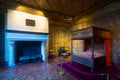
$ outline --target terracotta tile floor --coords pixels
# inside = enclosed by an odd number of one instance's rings
[[[66,73],[63,75],[57,74],[60,72],[58,71],[62,71],[57,67],[56,68],[55,64],[60,62],[61,60],[58,58],[54,58],[56,59],[49,59],[48,61],[44,62],[40,62],[40,61],[32,63],[18,65],[13,67],[4,68],[0,68],[0,80],[76,80],[68,74]],[[66,60],[70,60],[70,58],[65,58],[67,59],[63,59]]]

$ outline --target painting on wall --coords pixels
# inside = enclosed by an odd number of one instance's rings
[[[26,20],[26,26],[30,26],[35,27],[35,20],[27,19]]]

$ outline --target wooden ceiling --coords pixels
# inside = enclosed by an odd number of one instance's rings
[[[54,20],[59,20],[71,22],[75,19],[81,18],[83,16],[91,13],[97,10],[101,9],[106,6],[114,2],[118,1],[120,0],[0,0],[0,1],[7,2],[5,1],[17,4],[20,4],[28,7],[35,8],[41,10],[43,10],[48,17]]]

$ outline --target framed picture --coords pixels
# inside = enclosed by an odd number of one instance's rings
[[[34,27],[35,25],[35,20],[27,19],[26,20],[26,26],[30,26]]]

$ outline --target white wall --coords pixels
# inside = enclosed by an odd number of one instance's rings
[[[9,9],[8,8],[7,19],[7,25],[6,29],[9,30],[13,30],[24,31],[33,32],[48,33],[49,29],[48,31],[48,19],[46,17],[42,16],[35,15],[23,12],[15,10]],[[35,21],[35,26],[26,26],[26,19],[36,20]]]

